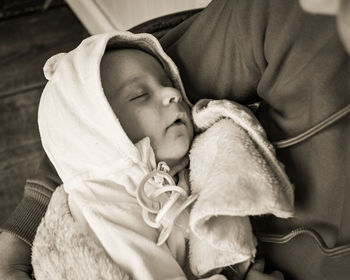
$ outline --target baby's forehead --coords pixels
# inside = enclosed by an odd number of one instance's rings
[[[102,58],[101,64],[101,68],[106,66],[110,69],[130,68],[134,67],[138,67],[145,68],[145,71],[152,70],[153,68],[157,68],[157,70],[163,72],[168,72],[164,68],[161,62],[157,57],[150,53],[141,49],[131,48],[107,48]]]
[[[123,47],[125,48],[117,47],[107,47],[103,56],[104,57],[110,57],[123,58],[123,57],[127,58],[140,57],[140,56],[147,57],[150,59],[155,60],[160,64],[162,65],[161,61],[159,61],[158,57],[151,53],[145,50],[137,48],[129,47]]]
[[[170,80],[170,77],[159,60],[148,52],[133,48],[113,48],[107,50],[102,58],[101,65],[101,76],[102,86],[107,96],[118,94],[122,88],[131,84],[138,79],[145,82],[149,80],[159,81]]]
[[[106,75],[113,75],[116,79],[116,75],[120,75],[123,77],[127,77],[131,75],[146,75],[157,76],[161,75],[170,79],[170,76],[159,59],[155,56],[146,51],[134,48],[108,48],[102,58],[100,67],[101,69],[101,76]]]

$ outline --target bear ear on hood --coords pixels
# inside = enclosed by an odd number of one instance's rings
[[[44,75],[47,80],[50,80],[54,74],[59,64],[62,59],[66,54],[67,53],[58,53],[47,60],[43,68]]]

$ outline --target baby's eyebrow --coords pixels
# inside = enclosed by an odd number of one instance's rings
[[[116,89],[118,92],[122,91],[127,88],[134,85],[138,84],[142,79],[141,77],[137,76],[126,80],[121,86]]]
[[[137,91],[142,85],[144,81],[144,78],[139,76],[134,76],[136,77],[130,77],[132,78],[126,80],[121,86],[116,89],[116,93],[121,97],[126,99],[130,98],[131,95],[134,95],[135,91]]]

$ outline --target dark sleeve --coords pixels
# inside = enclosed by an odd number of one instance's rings
[[[5,223],[1,226],[0,230],[12,233],[13,234],[31,246],[34,239],[37,228],[39,225],[43,216],[44,216],[52,194],[56,187],[62,184],[53,166],[45,154],[44,154],[40,165],[36,173],[33,178],[26,181],[23,199],[20,202],[14,211]]]
[[[263,40],[267,17],[264,11],[268,5],[258,5],[253,1],[212,1],[207,8],[199,14],[168,33],[161,40],[162,45],[178,66],[189,99],[194,102],[202,98],[224,99],[233,99],[243,104],[253,103],[259,100],[256,90],[259,81],[266,64],[263,54]],[[184,25],[190,25],[186,29]]]
[[[175,29],[162,39],[165,49],[178,65],[189,100],[194,102],[201,98],[231,99],[244,104],[260,100],[261,105],[256,115],[264,127],[270,140],[275,141],[295,136],[314,126],[350,103],[350,58],[339,37],[335,18],[331,16],[309,14],[303,11],[296,0],[214,0],[202,13],[195,17],[188,29],[180,28],[178,34]],[[350,113],[328,128],[297,145],[276,151],[278,158],[284,163],[286,172],[295,186],[295,217],[288,219],[279,219],[267,215],[256,219],[253,225],[255,233],[284,234],[300,227],[312,228],[317,231],[330,247],[350,243],[350,190],[349,185],[350,147],[349,143],[350,127]],[[288,279],[347,279],[350,272],[347,265],[340,266],[341,263],[349,263],[349,254],[333,261],[322,256],[315,243],[305,235],[282,245],[260,243],[265,259],[274,266],[286,273]]]
[[[166,34],[161,40],[162,45],[178,66],[189,99],[194,102],[202,98],[229,99],[245,104],[262,100],[264,104],[259,116],[271,140],[278,140],[292,136],[310,127],[349,103],[349,95],[343,91],[349,88],[349,58],[339,38],[334,17],[310,14],[303,11],[297,0],[214,0],[199,14],[189,19]]]

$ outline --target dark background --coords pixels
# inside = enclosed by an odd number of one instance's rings
[[[46,82],[42,70],[45,61],[54,54],[68,51],[76,47],[82,39],[88,36],[87,32],[67,5],[63,0],[53,0],[47,9],[44,9],[46,1],[42,0],[0,0],[0,224],[4,222],[7,217],[14,209],[22,197],[26,178],[34,174],[43,152],[41,146],[37,123],[37,111],[39,99],[43,88]]]

